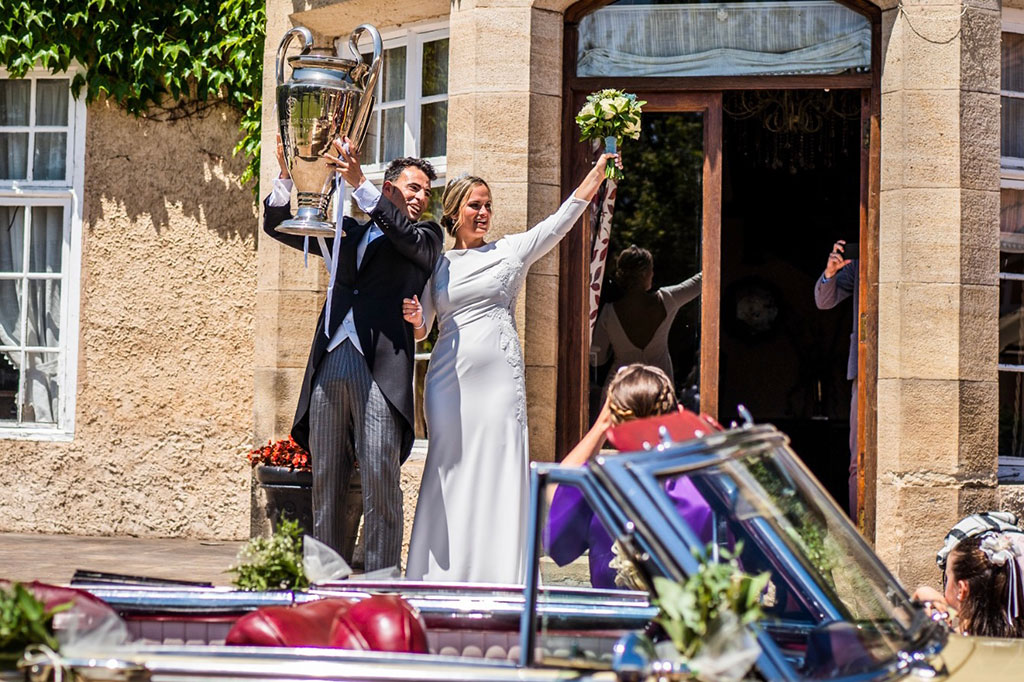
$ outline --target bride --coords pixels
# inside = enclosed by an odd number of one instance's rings
[[[528,451],[524,367],[515,321],[514,306],[529,267],[557,244],[577,222],[602,183],[608,158],[622,166],[616,154],[604,154],[560,209],[532,229],[486,242],[493,215],[490,188],[483,178],[468,176],[450,180],[442,197],[443,225],[456,242],[438,261],[421,297],[403,300],[403,314],[418,340],[425,338],[436,314],[440,333],[433,348],[425,386],[425,407],[429,444],[412,531],[406,577],[418,580],[505,583],[524,582],[528,478]]]

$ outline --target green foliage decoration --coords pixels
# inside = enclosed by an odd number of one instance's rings
[[[742,571],[736,558],[742,552],[742,543],[738,543],[733,553],[724,548],[719,548],[720,562],[701,559],[700,569],[682,583],[659,576],[654,578],[654,585],[657,595],[656,604],[659,608],[659,615],[654,619],[666,632],[684,659],[690,660],[699,653],[703,644],[727,612],[731,612],[744,625],[760,620],[763,615],[759,599],[769,581],[769,572],[753,576]]]
[[[242,549],[239,554],[239,564],[229,570],[237,575],[233,582],[238,589],[257,591],[285,589],[304,589],[310,585],[303,568],[303,530],[297,520],[291,520],[282,516],[271,538],[253,538]]]
[[[83,70],[73,75],[71,88],[77,98],[84,87],[87,103],[104,96],[132,115],[167,121],[199,113],[222,101],[240,113],[241,138],[233,153],[243,152],[250,161],[241,179],[245,185],[259,176],[263,50],[266,22],[264,0],[183,0],[174,4],[145,0],[0,0],[0,63],[17,79],[37,65],[55,74],[67,72],[77,63]]]
[[[21,584],[15,582],[5,589],[0,587],[0,669],[13,668],[22,655],[26,647],[33,645],[44,645],[55,651],[59,648],[53,631],[52,621],[55,614],[71,608],[72,602],[65,603],[49,609]]]

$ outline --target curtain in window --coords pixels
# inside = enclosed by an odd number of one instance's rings
[[[61,207],[33,207],[29,257],[29,276],[26,295],[26,345],[53,348],[53,352],[26,352],[25,383],[23,410],[23,421],[53,423],[57,422],[59,389],[58,375],[61,298],[61,279],[32,279],[33,274],[61,274],[62,263],[64,214]]]
[[[591,14],[580,21],[577,76],[676,76],[829,74],[870,67],[871,28],[868,19],[835,2],[790,2],[724,3],[608,6]]]
[[[0,126],[29,126],[31,82],[27,80],[0,79]],[[27,175],[28,147],[28,132],[0,132],[0,180],[11,179],[25,179]]]
[[[21,421],[29,423],[57,423],[59,387],[58,380],[61,291],[59,279],[35,279],[32,275],[61,273],[62,262],[64,214],[61,206],[43,206],[30,208],[30,229],[28,261],[28,279],[0,279],[0,343],[6,346],[38,346],[53,348],[52,352],[31,352],[11,351],[3,353],[3,361],[18,371],[23,368]],[[0,206],[0,272],[12,274],[25,272],[25,224],[23,207]],[[24,339],[21,318],[23,305],[25,314]]]

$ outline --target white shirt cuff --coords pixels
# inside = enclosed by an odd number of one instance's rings
[[[368,179],[358,187],[353,190],[353,196],[360,209],[365,213],[370,214],[376,207],[381,197],[381,193]]]
[[[288,179],[274,178],[272,191],[268,199],[268,205],[274,207],[280,207],[288,205],[291,199],[291,193],[293,186],[293,182],[289,177]]]

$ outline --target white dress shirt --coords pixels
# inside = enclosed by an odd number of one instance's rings
[[[327,347],[328,352],[335,350],[347,337],[361,354],[365,355],[361,347],[354,322],[353,310],[351,307],[343,321],[336,330]],[[381,195],[380,191],[371,183],[367,180],[353,191],[353,196],[360,209],[367,214],[371,213],[376,207]],[[293,183],[291,179],[275,178],[272,191],[268,201],[268,206],[279,207],[284,206],[290,202]],[[371,222],[370,226],[365,232],[357,248],[357,268],[361,266],[362,260],[368,244],[384,234],[375,222]]]

